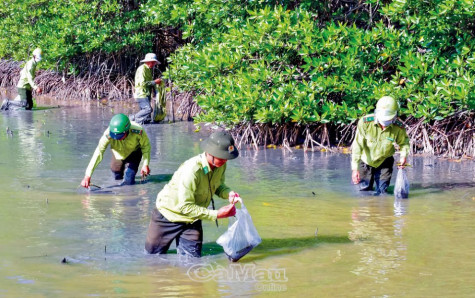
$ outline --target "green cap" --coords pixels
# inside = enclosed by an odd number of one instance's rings
[[[130,129],[131,125],[129,118],[124,114],[117,114],[112,117],[112,118],[109,125],[110,135],[112,138],[117,139],[118,135],[125,133]]]
[[[207,153],[218,158],[223,159],[229,160],[234,159],[238,157],[239,153],[235,145],[234,140],[230,134],[226,132],[222,131],[212,133],[209,138],[201,142],[201,148]]]

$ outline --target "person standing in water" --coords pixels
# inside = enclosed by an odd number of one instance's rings
[[[160,78],[153,80],[152,74],[152,70],[154,66],[159,64],[156,55],[153,53],[148,53],[143,60],[140,61],[142,65],[138,67],[135,76],[135,90],[134,97],[140,109],[140,111],[130,118],[140,124],[144,124],[152,122],[152,113],[151,98],[153,94],[153,91],[156,85],[164,84]]]
[[[376,183],[374,195],[385,194],[389,185],[393,170],[395,148],[394,144],[398,145],[400,149],[400,162],[399,167],[405,167],[407,156],[409,152],[409,139],[403,124],[397,120],[397,115],[399,106],[395,99],[389,96],[385,96],[378,100],[374,114],[366,115],[358,121],[356,133],[354,141],[352,145],[352,157],[351,161],[352,177],[353,184],[360,184],[360,191],[369,191],[373,190],[373,184]]]
[[[238,201],[239,195],[226,186],[225,181],[226,161],[237,158],[239,154],[231,135],[225,132],[215,132],[206,140],[201,143],[201,147],[204,152],[184,162],[174,174],[171,180],[157,195],[156,205],[152,211],[145,246],[146,251],[151,254],[165,254],[175,239],[177,247],[177,252],[182,255],[201,257],[203,233],[201,220],[208,220],[215,221],[219,218],[234,216],[236,212],[234,204]],[[229,205],[222,207],[218,210],[214,210],[213,195],[229,200]],[[213,210],[207,208],[212,202]]]
[[[8,110],[12,106],[19,108],[24,108],[27,110],[31,110],[33,107],[33,97],[32,92],[34,89],[37,94],[41,94],[42,90],[39,86],[36,85],[34,81],[36,73],[36,69],[37,65],[42,59],[42,51],[40,48],[36,48],[33,52],[33,56],[26,64],[20,73],[20,78],[17,85],[17,88],[19,100],[10,101],[7,99],[2,103],[1,110]]]
[[[86,170],[86,172],[81,184],[85,188],[89,187],[92,174],[97,166],[102,161],[104,153],[110,143],[112,153],[111,170],[116,180],[123,180],[122,184],[130,185],[135,183],[135,176],[141,161],[143,158],[143,165],[141,171],[142,176],[146,176],[150,174],[149,164],[150,158],[151,147],[149,139],[146,133],[140,125],[134,122],[131,122],[127,116],[123,114],[117,114],[112,117],[109,127],[104,132]]]

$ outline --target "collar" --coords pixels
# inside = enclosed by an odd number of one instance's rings
[[[204,151],[201,155],[201,162],[203,170],[203,171],[205,175],[212,171],[210,167],[206,157],[206,153]]]

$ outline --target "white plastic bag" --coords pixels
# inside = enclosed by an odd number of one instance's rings
[[[230,219],[228,230],[215,241],[223,247],[226,254],[231,261],[236,262],[258,245],[262,241],[253,223],[250,215],[244,204],[241,201],[241,208],[236,210],[235,220]]]
[[[404,199],[408,198],[409,194],[409,181],[407,177],[407,174],[405,169],[399,169],[397,175],[394,191],[394,194],[396,199],[400,199],[400,198]]]

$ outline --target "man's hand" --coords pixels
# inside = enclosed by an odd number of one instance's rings
[[[229,205],[221,207],[218,211],[217,218],[224,218],[234,216],[236,213],[236,209],[234,205],[235,204],[229,204]]]
[[[158,85],[160,85],[162,83],[162,79],[160,78],[156,79],[153,81]]]
[[[85,176],[81,182],[81,186],[85,187],[83,188],[88,188],[90,187],[90,183],[91,177],[89,176]]]
[[[228,199],[230,204],[235,204],[240,201],[240,195],[237,193],[233,191],[232,190],[229,194],[229,195]]]
[[[353,170],[352,173],[352,181],[354,184],[358,184],[360,181],[360,174],[358,170]]]
[[[42,93],[42,89],[39,87],[38,87],[35,89],[36,93],[41,94]]]
[[[401,157],[400,160],[400,162],[398,166],[398,169],[402,169],[406,167],[405,166],[407,162],[407,161],[406,157]]]
[[[144,176],[148,176],[150,174],[150,170],[148,165],[144,165],[141,170],[141,175]]]

